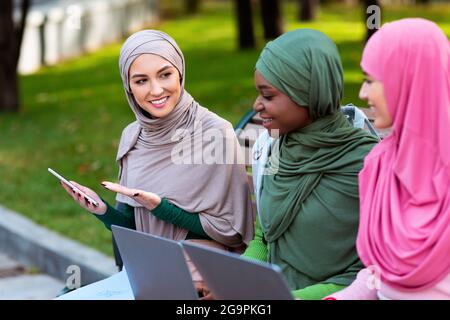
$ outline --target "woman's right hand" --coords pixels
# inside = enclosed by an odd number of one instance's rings
[[[106,212],[107,208],[106,204],[105,204],[95,192],[90,189],[79,184],[73,181],[69,181],[75,186],[90,197],[98,202],[100,204],[97,206],[95,206],[90,202],[82,195],[72,188],[61,181],[61,185],[72,198],[82,207],[90,212],[98,215],[102,215]]]

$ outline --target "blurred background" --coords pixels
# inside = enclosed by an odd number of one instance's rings
[[[298,28],[313,28],[323,31],[335,41],[340,51],[345,72],[345,84],[343,104],[351,102],[362,107],[363,103],[358,99],[358,91],[363,79],[359,65],[362,49],[367,38],[375,30],[367,28],[367,21],[376,22],[377,13],[381,18],[381,23],[405,17],[423,17],[434,21],[450,36],[450,1],[416,0],[363,1],[355,0],[286,0],[282,1],[254,0],[177,0],[169,1],[147,0],[0,0],[0,204],[25,216],[50,229],[112,256],[111,234],[95,217],[79,208],[64,192],[54,177],[47,172],[47,167],[52,167],[67,177],[91,188],[110,203],[114,203],[114,196],[99,185],[102,180],[116,181],[118,170],[115,158],[122,129],[135,119],[126,101],[118,69],[118,56],[121,43],[132,32],[147,28],[154,28],[167,32],[178,42],[186,58],[186,88],[199,103],[235,124],[252,106],[256,93],[253,83],[253,71],[258,54],[267,41],[286,31]],[[366,12],[369,5],[377,5],[374,11]]]

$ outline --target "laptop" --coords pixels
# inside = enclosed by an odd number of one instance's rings
[[[236,254],[212,248],[189,242],[183,241],[182,244],[184,249],[194,263],[215,299],[226,300],[293,300],[294,298],[288,285],[278,266],[243,258]]]
[[[141,232],[113,225],[112,224],[111,228],[124,263],[130,284],[136,300],[150,299],[161,300],[198,300],[198,295],[193,283],[184,255],[181,243],[175,241]]]

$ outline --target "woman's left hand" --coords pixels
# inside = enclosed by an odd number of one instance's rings
[[[150,192],[143,191],[138,189],[131,189],[123,186],[119,184],[106,181],[102,181],[102,186],[111,191],[125,195],[131,198],[142,205],[147,209],[152,210],[156,207],[161,203],[161,198],[157,194]]]

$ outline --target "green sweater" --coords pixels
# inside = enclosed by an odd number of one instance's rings
[[[307,300],[319,300],[331,294],[341,290],[347,286],[330,283],[318,283],[313,285],[300,289],[292,291],[293,296],[298,299]],[[249,245],[245,251],[242,256],[250,259],[268,262],[268,248],[258,218],[256,218],[255,227],[255,234],[254,239],[250,241]]]
[[[173,224],[177,226],[188,230],[187,239],[211,239],[206,233],[202,227],[198,213],[190,213],[169,202],[166,198],[162,198],[161,203],[148,214],[152,214],[160,219]],[[111,225],[116,225],[132,229],[136,229],[134,213],[134,207],[124,203],[118,202],[115,209],[108,203],[102,199],[108,208],[104,215],[95,215],[99,220],[103,222],[106,227],[111,231]]]

